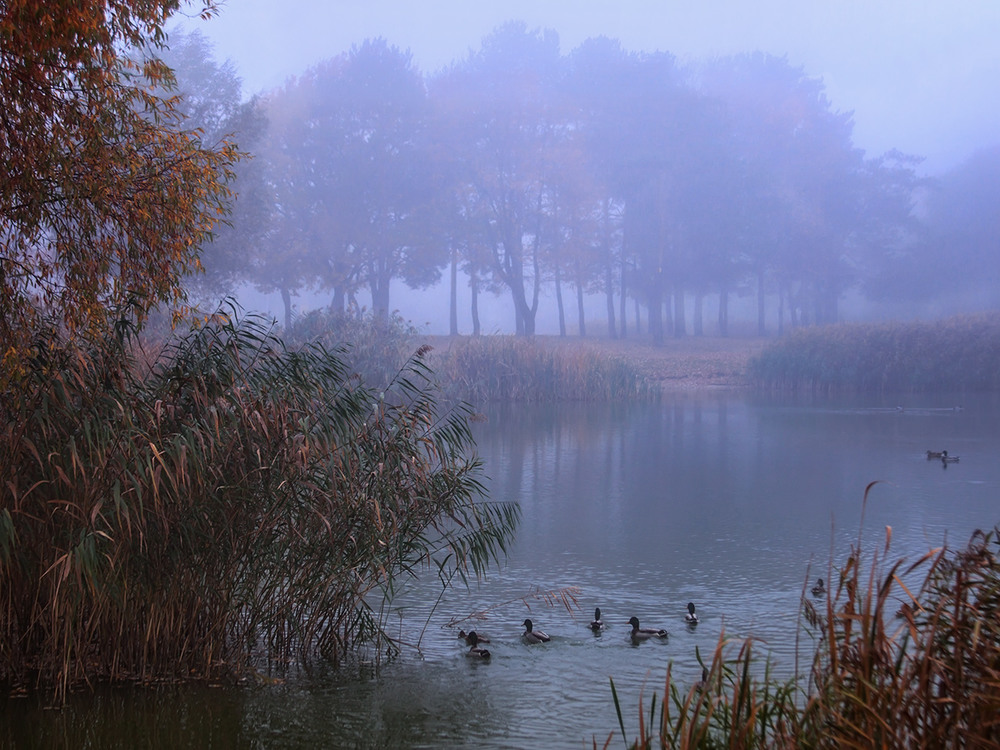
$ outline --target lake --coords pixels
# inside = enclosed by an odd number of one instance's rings
[[[337,670],[321,665],[283,684],[238,688],[199,686],[105,689],[73,697],[64,708],[49,709],[35,698],[7,698],[1,710],[0,747],[274,747],[512,748],[601,746],[613,731],[612,747],[622,743],[609,684],[614,679],[630,735],[636,732],[640,695],[647,714],[652,693],[662,694],[668,662],[676,680],[687,685],[700,677],[696,649],[709,659],[720,635],[757,639],[755,648],[784,677],[808,668],[812,644],[797,630],[800,596],[818,576],[829,581],[858,538],[867,549],[882,549],[887,527],[892,529],[891,559],[915,559],[934,546],[963,546],[975,528],[990,529],[1000,521],[1000,399],[994,396],[923,396],[794,400],[725,393],[693,392],[667,395],[660,405],[587,404],[523,405],[492,409],[475,429],[493,499],[520,501],[524,518],[507,563],[479,585],[438,595],[430,573],[400,596],[394,633],[412,645],[378,669],[365,661]],[[469,660],[456,631],[470,626],[490,636],[491,661]],[[630,643],[627,621],[633,614],[645,626],[669,629],[667,642]],[[551,643],[529,646],[520,640],[525,616],[552,636]],[[576,605],[548,604],[540,594],[570,588]],[[599,606],[608,628],[597,637],[586,627]],[[700,624],[692,630],[684,625],[685,604],[696,603]],[[952,465],[925,458],[928,449],[962,457]],[[875,480],[866,505],[862,503],[866,485]]]

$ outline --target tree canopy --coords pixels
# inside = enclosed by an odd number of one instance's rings
[[[171,71],[157,56],[167,43],[163,23],[183,5],[177,0],[153,0],[141,3],[118,0],[36,2],[4,0],[0,4],[0,96],[5,114],[0,119],[0,302],[0,342],[6,373],[29,352],[36,322],[44,316],[73,332],[95,331],[124,312],[140,322],[157,303],[183,300],[182,276],[199,268],[198,249],[225,215],[230,195],[226,182],[237,153],[232,143],[204,144],[199,131],[188,129],[178,99],[169,92],[174,83]],[[214,0],[198,0],[197,13],[214,13]]]
[[[876,280],[893,258],[905,257],[921,234],[915,212],[917,158],[893,152],[869,157],[853,143],[853,113],[834,110],[821,82],[784,58],[755,52],[682,65],[670,53],[630,53],[612,38],[590,39],[563,55],[556,32],[512,21],[497,28],[464,58],[426,78],[416,70],[409,55],[377,38],[320,64],[262,98],[267,120],[259,146],[270,196],[269,221],[246,275],[262,291],[281,291],[290,318],[292,296],[299,288],[332,291],[335,310],[346,310],[357,291],[368,288],[374,309],[389,313],[389,282],[401,281],[416,290],[436,281],[445,263],[451,267],[451,328],[457,333],[456,294],[460,269],[469,277],[474,331],[479,332],[477,301],[481,290],[508,296],[516,333],[534,334],[539,310],[553,291],[562,332],[566,331],[563,286],[575,288],[579,333],[585,332],[584,294],[604,294],[609,335],[626,334],[626,298],[643,307],[652,338],[688,333],[687,314],[693,310],[695,333],[703,333],[703,300],[718,298],[718,332],[727,334],[730,296],[756,296],[758,333],[768,331],[767,305],[777,304],[777,327],[836,321],[841,300],[852,288],[874,300]]]

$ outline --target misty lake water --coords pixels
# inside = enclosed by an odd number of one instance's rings
[[[103,690],[77,695],[62,709],[48,709],[35,698],[11,698],[0,710],[0,745],[43,747],[288,747],[488,748],[589,747],[615,732],[612,747],[622,743],[608,679],[613,677],[630,734],[638,727],[639,699],[662,693],[667,664],[673,662],[673,678],[688,685],[700,676],[694,650],[710,655],[720,634],[760,639],[757,648],[783,676],[806,668],[812,648],[807,639],[796,640],[800,598],[808,580],[828,578],[859,538],[872,549],[883,546],[886,525],[892,527],[891,559],[914,558],[943,542],[962,547],[976,528],[990,529],[1000,521],[1000,399],[995,397],[915,396],[884,400],[862,397],[799,403],[730,393],[671,394],[655,406],[574,404],[513,406],[491,411],[475,431],[493,499],[521,502],[523,520],[507,563],[479,585],[449,592],[434,606],[438,591],[426,580],[399,599],[405,614],[394,627],[402,640],[421,644],[375,670],[365,663],[338,670],[320,666],[283,684],[238,688],[200,686]],[[472,624],[491,638],[491,661],[471,660],[448,621],[487,609],[487,618]],[[632,616],[671,633],[668,642],[629,643],[627,619]],[[573,611],[522,596],[579,586]],[[527,646],[520,639],[525,616],[554,637],[547,645]],[[926,458],[926,450],[947,450],[962,460],[949,466]],[[597,637],[587,627],[597,605],[609,627]],[[695,602],[702,622],[689,630],[683,618],[687,601]],[[865,486],[876,479],[867,504],[862,513]]]

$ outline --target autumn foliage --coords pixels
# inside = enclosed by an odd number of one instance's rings
[[[140,322],[156,303],[181,301],[180,277],[198,268],[198,248],[228,211],[230,167],[238,156],[232,143],[203,144],[198,130],[186,130],[169,92],[173,74],[155,56],[166,42],[162,24],[182,5],[176,0],[152,0],[140,3],[121,0],[54,1],[4,0],[0,2],[0,174],[0,346],[4,379],[23,369],[23,360],[32,353],[32,334],[41,316],[51,316],[69,331],[94,334],[125,309]],[[211,0],[198,3],[202,14],[214,12]]]

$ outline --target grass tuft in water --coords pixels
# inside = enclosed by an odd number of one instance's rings
[[[882,549],[864,553],[860,543],[853,548],[822,604],[803,597],[803,627],[816,644],[815,657],[805,678],[776,680],[766,660],[762,671],[755,661],[753,641],[728,641],[723,633],[706,669],[707,680],[689,686],[677,685],[668,667],[662,699],[654,700],[647,720],[640,706],[637,737],[624,745],[634,748],[745,748],[1000,747],[1000,569],[996,554],[1000,527],[989,532],[975,531],[964,550],[935,549],[908,565],[903,559],[885,566],[892,531],[888,528]],[[625,732],[620,700],[612,681],[612,694],[624,738]]]

